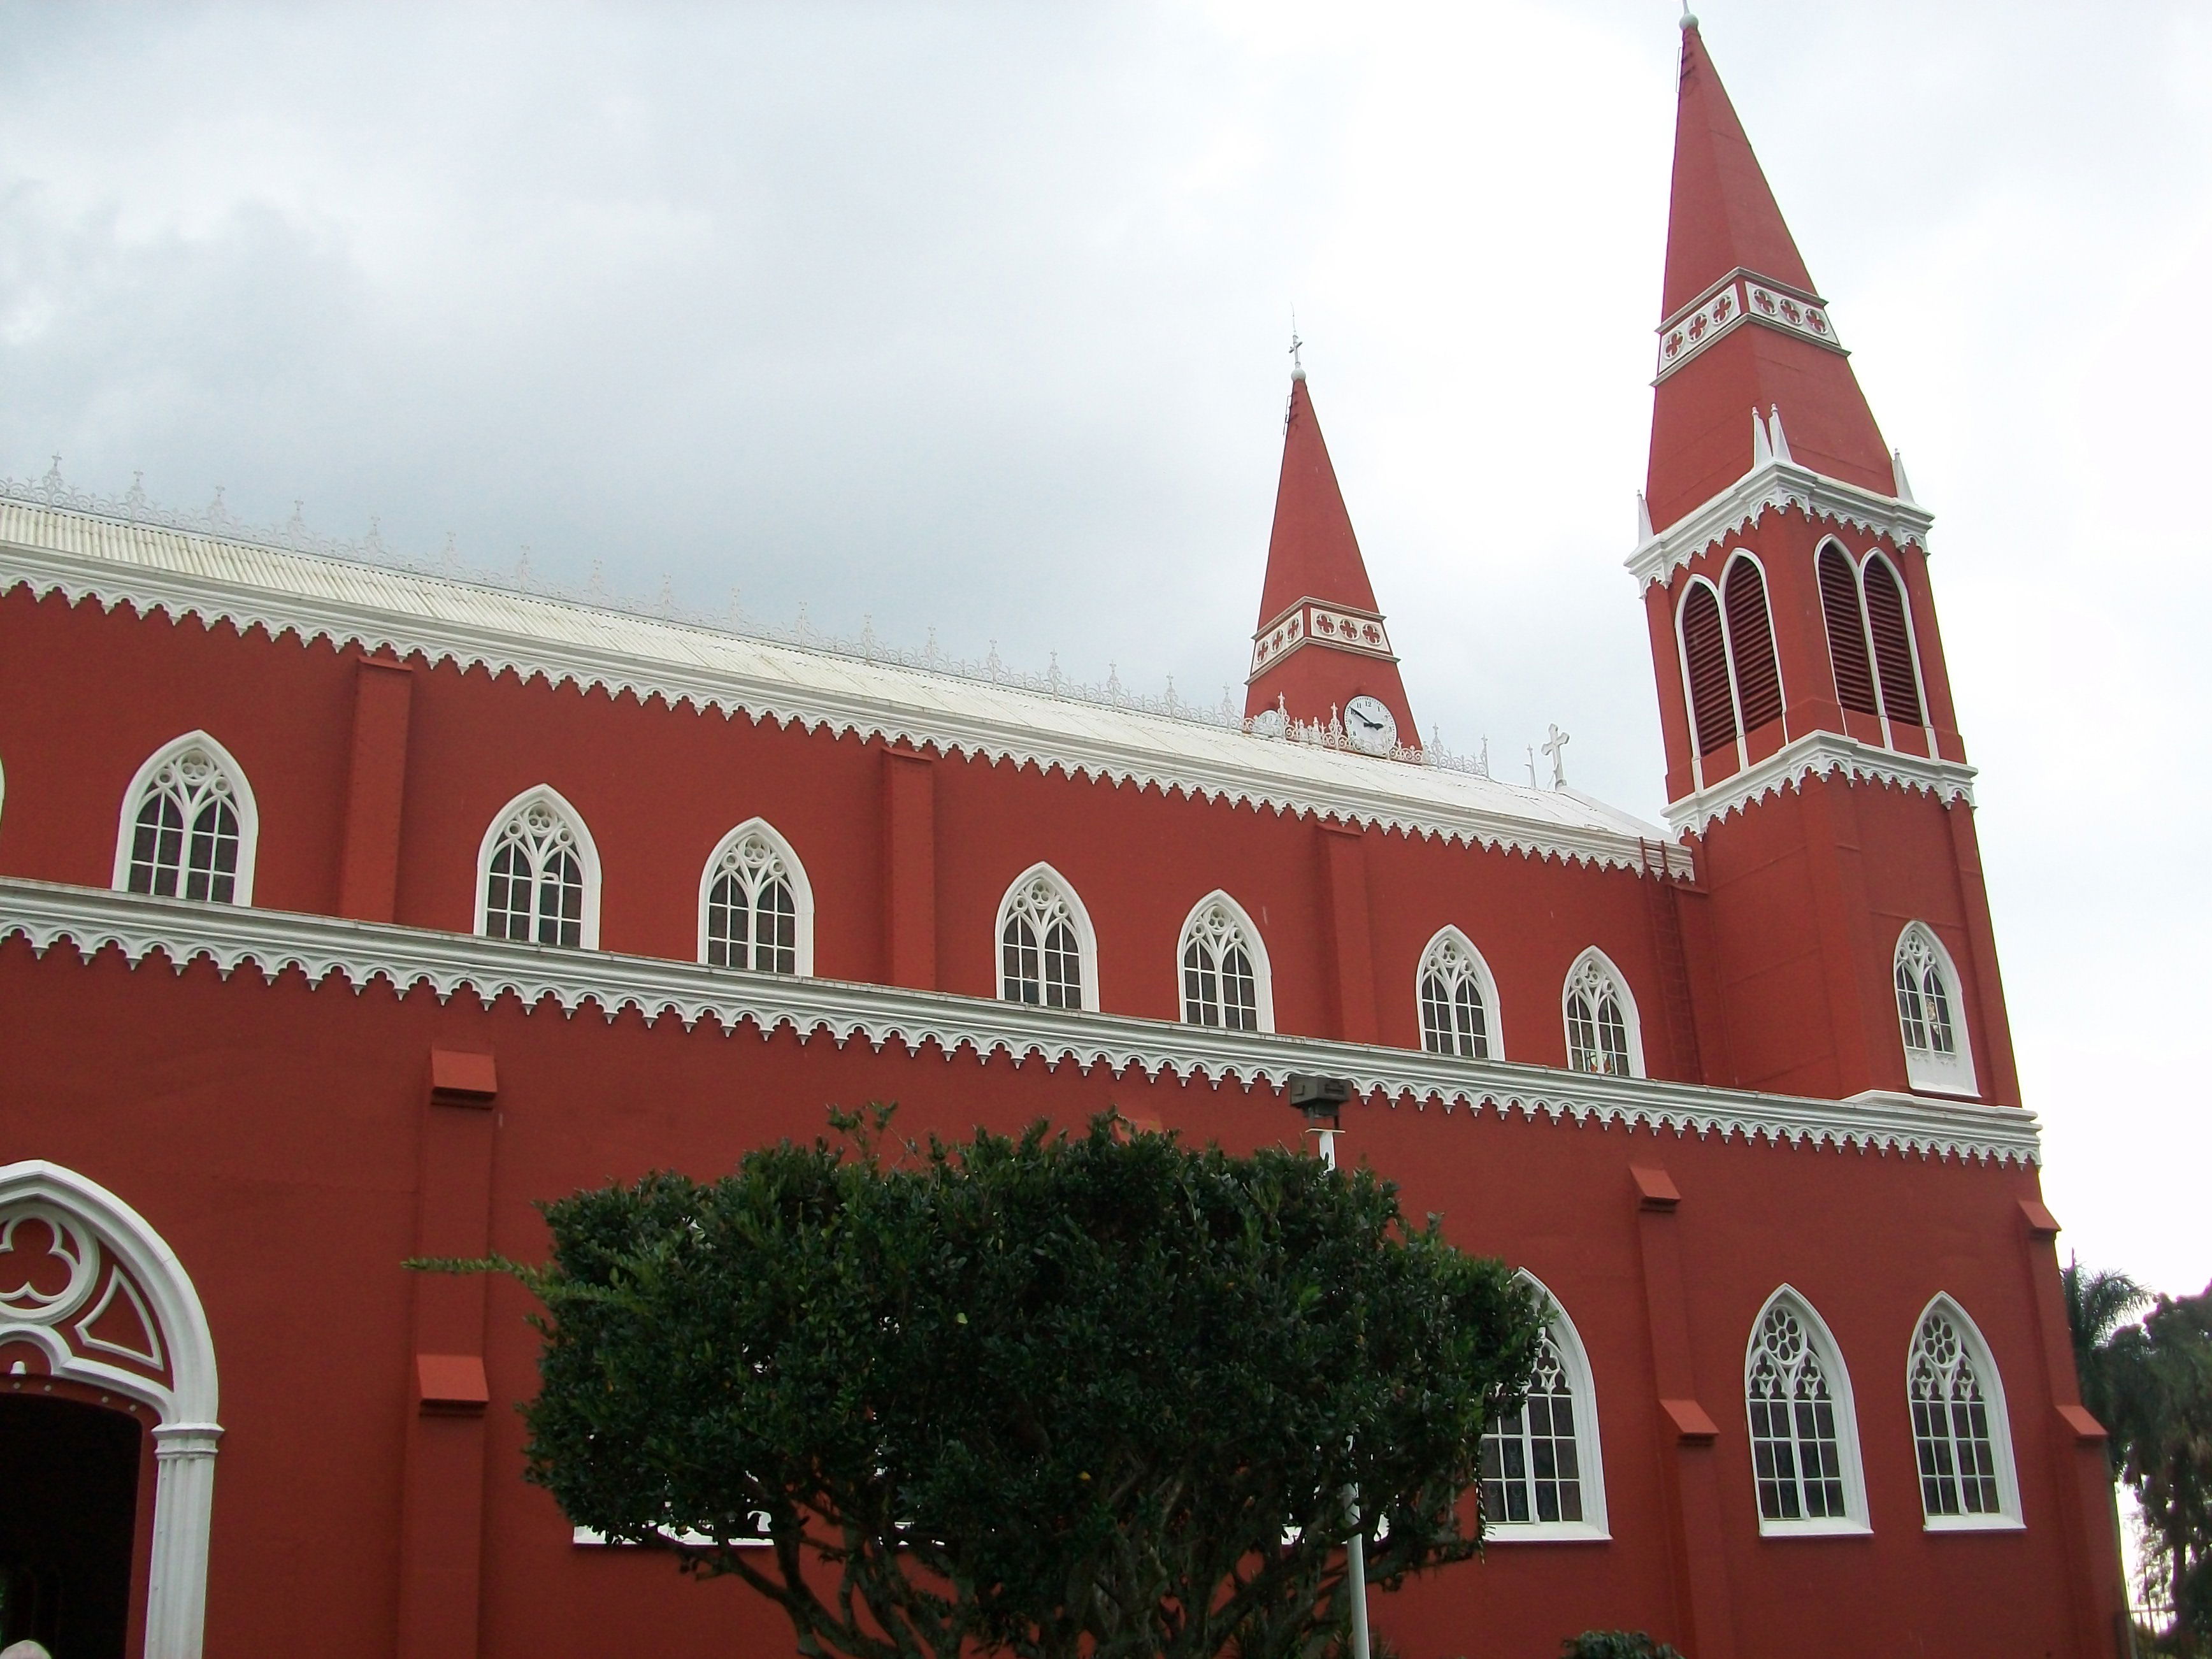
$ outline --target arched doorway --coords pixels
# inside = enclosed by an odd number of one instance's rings
[[[196,1292],[173,1254],[135,1212],[98,1185],[54,1164],[29,1161],[0,1167],[0,1491],[9,1494],[0,1522],[0,1627],[49,1643],[58,1659],[120,1659],[130,1626],[143,1623],[144,1659],[198,1659],[201,1651],[214,1461],[220,1434],[212,1340]],[[143,1572],[132,1570],[147,1433],[153,1442],[153,1491]]]

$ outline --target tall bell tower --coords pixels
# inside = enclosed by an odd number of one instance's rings
[[[1665,735],[1669,827],[1696,847],[1701,892],[1682,896],[1700,1055],[1709,1081],[1835,1098],[1894,1091],[2017,1104],[2018,1088],[1972,817],[1972,776],[1958,731],[1929,580],[1929,513],[1917,503],[1856,382],[1838,325],[1801,256],[1692,17],[1685,21],[1649,471],[1630,568],[1644,592]]]

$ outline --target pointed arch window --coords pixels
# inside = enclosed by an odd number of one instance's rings
[[[1692,580],[1681,609],[1682,646],[1693,728],[1699,757],[1709,755],[1735,742],[1738,734],[1735,709],[1729,684],[1726,642],[1718,598],[1710,581]]]
[[[1498,1027],[1496,991],[1486,963],[1463,933],[1449,926],[1436,935],[1424,952],[1417,978],[1417,998],[1425,1051],[1478,1060],[1502,1056],[1503,1049]]]
[[[122,891],[224,903],[251,904],[258,814],[245,775],[226,749],[204,732],[196,732],[163,746],[142,766],[125,793],[112,884]]]
[[[1635,1005],[1620,974],[1603,953],[1594,949],[1585,951],[1570,971],[1562,996],[1570,1069],[1595,1074],[1639,1077],[1644,1075],[1639,1024]]]
[[[1916,921],[1901,932],[1893,962],[1893,981],[1909,1084],[1913,1089],[1971,1096],[1978,1092],[1958,976],[1950,957],[1931,929]]]
[[[1763,574],[1755,558],[1740,550],[1730,561],[1724,580],[1724,602],[1729,653],[1742,729],[1748,734],[1782,717],[1784,703],[1779,669]]]
[[[1887,560],[1875,553],[1869,556],[1863,574],[1866,610],[1884,714],[1893,723],[1916,726],[1923,724],[1922,705],[1904,594],[1897,574]]]
[[[1273,1031],[1273,1016],[1269,968],[1262,943],[1247,913],[1224,893],[1217,892],[1200,901],[1186,921],[1180,937],[1179,954],[1184,1023],[1248,1031]]]
[[[717,847],[707,863],[702,884],[700,958],[708,965],[796,975],[811,975],[813,970],[813,900],[804,867],[787,842],[763,819],[754,818],[732,830]]]
[[[520,794],[495,817],[479,852],[477,930],[486,937],[571,947],[598,948],[599,872],[597,851],[579,815],[557,792],[542,786]]]
[[[1071,885],[1048,865],[1038,864],[1018,877],[1001,902],[998,921],[1001,1000],[1049,1007],[1095,1010],[1098,1007],[1095,936],[1088,915]]]
[[[1924,1517],[1930,1529],[1959,1529],[2018,1524],[2008,1427],[1998,1374],[1977,1328],[1952,1299],[1939,1296],[1925,1310],[1917,1329],[1909,1366],[1908,1391]]]
[[[1492,1422],[1480,1448],[1480,1482],[1485,1533],[1496,1541],[1607,1537],[1605,1496],[1595,1391],[1585,1351],[1575,1328],[1556,1300],[1526,1273],[1516,1276],[1537,1290],[1548,1312],[1528,1392],[1521,1407]]]
[[[1746,1396],[1755,1488],[1762,1532],[1826,1532],[1864,1530],[1864,1504],[1848,1375],[1825,1327],[1803,1301],[1785,1290],[1771,1298],[1756,1322],[1747,1360]]]
[[[1858,578],[1849,556],[1832,541],[1823,544],[1816,564],[1832,667],[1839,702],[1844,709],[1878,717],[1881,710],[1875,685],[1869,647],[1865,630]]]

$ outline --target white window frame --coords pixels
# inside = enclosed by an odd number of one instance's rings
[[[1003,951],[1004,935],[1016,902],[1025,890],[1040,880],[1050,885],[1066,907],[1078,943],[1081,980],[1079,1006],[1083,1012],[1097,1012],[1100,1010],[1099,968],[1096,933],[1087,910],[1072,883],[1048,862],[1038,861],[1022,872],[1006,888],[997,910],[991,940],[994,994],[1005,1000],[1006,981]]]
[[[1250,954],[1254,972],[1257,1034],[1274,1034],[1276,1028],[1272,986],[1272,969],[1264,939],[1248,911],[1224,890],[1214,889],[1194,904],[1177,933],[1172,963],[1175,1000],[1179,1023],[1189,1024],[1183,983],[1183,957],[1198,923],[1211,907],[1221,905],[1241,931]]]
[[[1954,960],[1934,928],[1917,919],[1902,928],[1893,951],[1890,986],[1892,1004],[1895,1004],[1895,975],[1909,945],[1917,940],[1926,943],[1945,988],[1950,1012],[1954,1050],[1948,1060],[1928,1049],[1916,1049],[1905,1041],[1902,1010],[1899,1010],[1897,1023],[1910,1088],[1915,1091],[1978,1099],[1979,1094],[1963,985]]]
[[[1570,994],[1588,969],[1594,968],[1610,981],[1622,1013],[1627,1043],[1630,1076],[1639,1079],[1647,1076],[1640,1022],[1640,1014],[1625,975],[1603,951],[1594,945],[1584,950],[1575,960],[1562,982],[1559,1005],[1569,1069],[1573,1069],[1574,1041],[1568,1005]]]
[[[791,891],[793,906],[795,977],[812,977],[815,971],[814,925],[815,904],[810,881],[804,865],[787,839],[764,819],[757,816],[738,824],[720,839],[702,866],[698,891],[696,960],[705,964],[709,959],[709,900],[725,857],[747,837],[757,836],[767,842],[775,854]]]
[[[481,841],[477,859],[472,932],[478,937],[488,937],[485,922],[490,860],[507,827],[529,804],[542,800],[564,817],[574,833],[577,853],[582,867],[582,896],[579,947],[538,946],[544,949],[574,948],[598,950],[600,930],[601,865],[595,842],[582,815],[553,787],[543,783],[521,791],[493,815]]]
[[[1897,749],[1894,732],[1898,726],[1909,726],[1916,731],[1932,731],[1932,719],[1920,657],[1912,610],[1912,592],[1900,567],[1877,544],[1855,563],[1863,623],[1865,627],[1869,664],[1872,669],[1877,703],[1881,709],[1885,744]],[[1893,721],[1889,713],[1878,654],[1871,631],[1871,614],[1866,594],[1867,569],[1878,561],[1886,566],[1899,593],[1904,617],[1908,654],[1922,719],[1918,723]]]
[[[1983,1334],[1955,1298],[1939,1291],[1914,1319],[1905,1367],[1908,1433],[1911,1441],[1914,1480],[1922,1495],[1923,1529],[1929,1532],[2021,1530],[2023,1527],[2013,1444],[2001,1374]],[[1929,1515],[1918,1462],[1918,1437],[1911,1428],[1913,1374],[1918,1361],[1921,1330],[1929,1318],[1939,1313],[1954,1322],[1983,1389],[1989,1422],[1999,1503],[1998,1511],[1990,1514]]]
[[[1594,1378],[1583,1340],[1560,1301],[1534,1274],[1522,1268],[1514,1277],[1535,1290],[1547,1312],[1547,1327],[1570,1387],[1576,1415],[1576,1443],[1582,1488],[1583,1519],[1578,1522],[1501,1522],[1486,1516],[1484,1536],[1486,1543],[1595,1542],[1610,1540],[1602,1463],[1601,1438]]]
[[[156,774],[171,761],[193,747],[204,750],[225,773],[230,784],[230,797],[239,823],[239,853],[230,903],[242,908],[252,905],[258,853],[258,804],[246,774],[225,746],[204,730],[193,730],[155,750],[135,773],[123,797],[112,880],[113,890],[128,893],[138,811]]]
[[[1484,1007],[1486,1060],[1495,1061],[1505,1058],[1502,1018],[1495,979],[1483,955],[1463,930],[1449,923],[1436,933],[1424,947],[1417,963],[1413,987],[1416,1018],[1424,1052],[1428,1052],[1423,988],[1436,955],[1447,945],[1455,946],[1467,956]],[[1461,1059],[1455,1049],[1447,1058]]]
[[[1871,1532],[1854,1397],[1848,1370],[1832,1333],[1807,1297],[1785,1283],[1763,1302],[1751,1323],[1739,1389],[1747,1428],[1747,1474],[1752,1484],[1753,1509],[1763,1537],[1863,1535]],[[1760,1334],[1769,1311],[1784,1303],[1794,1312],[1827,1378],[1836,1419],[1838,1454],[1846,1509],[1845,1516],[1770,1520],[1759,1506],[1750,1409],[1752,1373],[1761,1352]]]

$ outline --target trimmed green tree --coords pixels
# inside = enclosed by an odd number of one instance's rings
[[[617,1540],[673,1551],[691,1571],[735,1576],[784,1608],[802,1651],[859,1659],[949,1659],[981,1647],[1037,1659],[1318,1656],[1346,1626],[1345,1539],[1359,1528],[1371,1581],[1385,1585],[1479,1552],[1478,1451],[1486,1423],[1519,1401],[1540,1330],[1535,1298],[1497,1261],[1470,1257],[1403,1217],[1392,1185],[1279,1149],[1238,1158],[1098,1119],[1081,1138],[1030,1131],[884,1151],[885,1109],[865,1121],[832,1116],[848,1144],[781,1145],[749,1153],[734,1176],[704,1184],[668,1173],[548,1204],[552,1261],[517,1273],[546,1306],[540,1395],[526,1408],[531,1472],[574,1521]]]

